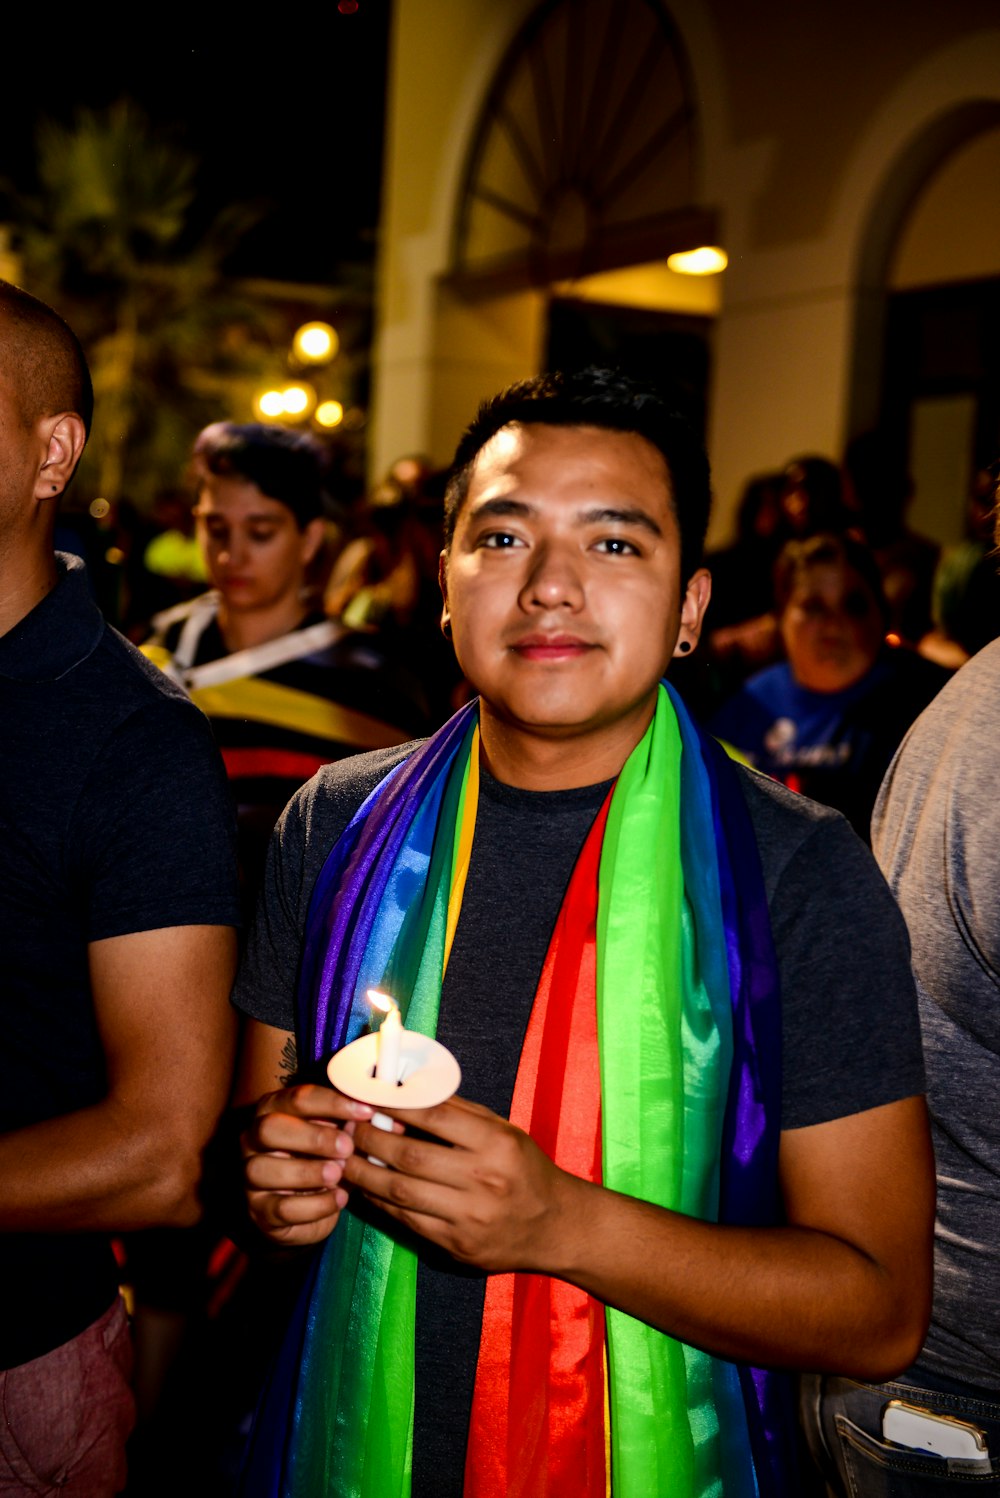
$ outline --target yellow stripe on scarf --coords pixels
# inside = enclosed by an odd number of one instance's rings
[[[453,858],[451,886],[448,903],[443,963],[443,971],[446,971],[452,945],[459,918],[471,856],[479,794],[479,763],[480,735],[478,724],[473,733],[462,793],[462,814],[457,833]]]
[[[243,678],[216,686],[197,688],[191,692],[192,699],[209,717],[251,720],[286,729],[300,731],[322,739],[347,743],[359,749],[373,749],[393,746],[406,742],[408,735],[371,716],[303,691],[254,678]]]

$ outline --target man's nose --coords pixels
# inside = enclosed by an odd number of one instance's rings
[[[519,599],[522,608],[529,611],[535,609],[580,608],[584,597],[584,589],[578,560],[569,548],[551,544],[543,544],[535,548],[532,554],[528,574]]]

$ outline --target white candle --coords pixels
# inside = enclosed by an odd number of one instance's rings
[[[396,1084],[399,1079],[400,1051],[403,1029],[399,1007],[392,1001],[391,1006],[386,1014],[378,1033],[378,1046],[375,1070],[376,1079]]]
[[[391,996],[375,989],[368,989],[368,997],[374,1006],[387,1012],[378,1032],[374,1076],[376,1080],[395,1084],[399,1082],[400,1059],[403,1028],[399,1008]],[[393,1132],[393,1121],[386,1115],[376,1111],[371,1119],[374,1126],[386,1132]],[[381,1165],[385,1163],[370,1155],[371,1163]]]

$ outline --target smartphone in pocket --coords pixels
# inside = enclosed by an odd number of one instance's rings
[[[908,1448],[946,1458],[988,1463],[990,1458],[985,1432],[974,1424],[952,1416],[940,1414],[902,1400],[892,1400],[883,1409],[882,1430],[884,1439]]]

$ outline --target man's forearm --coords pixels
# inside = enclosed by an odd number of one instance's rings
[[[460,1097],[411,1117],[412,1125],[452,1147],[411,1134],[387,1136],[362,1123],[354,1134],[359,1149],[345,1162],[344,1179],[370,1197],[382,1210],[464,1262],[489,1272],[523,1271],[549,1274],[579,1285],[599,1299],[679,1338],[727,1358],[881,1378],[904,1368],[919,1349],[929,1315],[934,1194],[933,1160],[923,1099],[915,1097],[824,1124],[782,1133],[779,1172],[788,1226],[742,1227],[703,1222],[591,1183],[557,1168],[524,1132]],[[374,1168],[365,1157],[376,1152],[388,1169]]]
[[[925,1329],[926,1297],[919,1291],[915,1299],[893,1280],[884,1267],[857,1248],[825,1233],[799,1227],[747,1228],[704,1223],[569,1177],[573,1219],[586,1228],[564,1235],[563,1262],[551,1262],[548,1271],[586,1290],[604,1303],[721,1356],[760,1365],[842,1372],[878,1380],[907,1367],[919,1350]]]
[[[197,1186],[200,1170],[200,1151],[196,1139],[180,1137],[167,1119],[138,1118],[111,1097],[95,1106],[0,1135],[0,1231],[123,1231],[158,1225],[185,1225],[197,1220],[199,1213]]]
[[[235,963],[235,933],[228,927],[193,926],[155,929],[92,943],[88,950],[94,1008],[104,1053],[107,1078],[107,1096],[92,1106],[0,1135],[0,1231],[122,1231],[157,1225],[184,1225],[196,1221],[200,1213],[198,1190],[204,1149],[229,1096],[236,1022],[227,1000]]]

